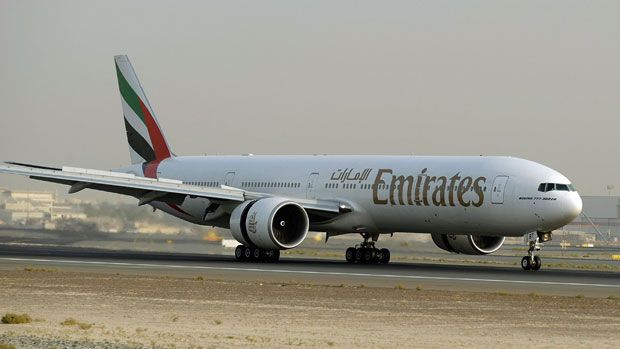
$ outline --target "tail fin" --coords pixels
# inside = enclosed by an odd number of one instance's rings
[[[124,121],[129,145],[132,164],[155,161],[159,161],[171,157],[172,153],[157,121],[152,108],[141,86],[137,76],[127,56],[124,55],[115,56],[115,62],[117,75],[121,97],[121,101],[124,117]]]

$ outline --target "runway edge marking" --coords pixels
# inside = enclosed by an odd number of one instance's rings
[[[23,262],[45,262],[49,263],[95,265],[124,267],[135,268],[157,268],[180,269],[218,270],[223,271],[243,271],[294,274],[319,275],[346,276],[366,277],[389,278],[412,279],[420,279],[446,281],[483,282],[496,283],[533,284],[544,285],[567,286],[578,286],[601,287],[620,288],[620,285],[583,283],[561,282],[516,280],[494,279],[468,278],[431,276],[407,275],[385,274],[355,273],[321,271],[272,269],[250,268],[222,267],[199,266],[189,265],[160,264],[142,263],[112,262],[69,260],[39,259],[19,258],[0,257],[0,260]]]

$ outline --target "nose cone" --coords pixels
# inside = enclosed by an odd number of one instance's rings
[[[541,228],[550,231],[563,227],[570,223],[582,213],[582,201],[579,195],[575,192],[566,192],[557,199],[556,204],[548,207],[548,210],[543,210],[545,219],[545,222]]]
[[[565,199],[566,201],[565,207],[566,213],[566,218],[568,222],[567,224],[571,222],[582,213],[582,207],[583,203],[581,198],[577,192],[573,192]]]

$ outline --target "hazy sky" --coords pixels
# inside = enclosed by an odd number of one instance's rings
[[[1,1],[0,9],[0,159],[46,164],[108,169],[128,164],[129,158],[112,55],[128,53],[170,143],[176,154],[344,154],[511,155],[538,161],[562,172],[586,195],[606,194],[606,183],[620,188],[618,144],[620,109],[620,1],[358,1],[116,1]],[[0,175],[0,186],[37,189],[58,189],[54,184],[36,184],[14,176]]]

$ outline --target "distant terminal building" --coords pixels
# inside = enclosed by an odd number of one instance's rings
[[[568,233],[581,234],[586,234],[585,239],[590,239],[593,235],[596,241],[601,241],[618,242],[620,239],[620,196],[582,196],[583,204],[582,214],[563,229]]]
[[[0,189],[0,218],[5,224],[18,225],[28,225],[49,226],[50,224],[59,220],[83,220],[87,218],[80,208],[74,205],[58,201],[55,194],[51,192],[29,191],[20,191],[4,189]]]
[[[54,194],[49,192],[41,192],[19,191],[3,190],[0,194],[0,219],[7,223],[18,224],[32,224],[33,222],[40,223],[51,220],[55,198]]]

